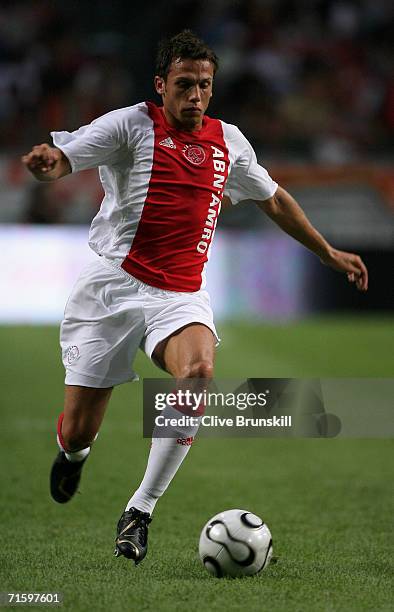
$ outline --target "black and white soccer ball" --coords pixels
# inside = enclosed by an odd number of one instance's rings
[[[234,577],[249,576],[264,570],[268,565],[271,559],[273,550],[271,533],[268,527],[260,517],[246,510],[233,509],[219,513],[209,520],[202,530],[199,543],[199,554],[202,562],[208,571],[216,577],[230,576]]]

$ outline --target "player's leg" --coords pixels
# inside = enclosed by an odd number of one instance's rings
[[[74,287],[66,306],[60,337],[63,361],[66,371],[66,386],[64,412],[60,415],[58,423],[58,442],[61,449],[52,468],[51,477],[51,494],[56,501],[63,503],[69,500],[77,489],[82,467],[90,451],[90,446],[100,427],[113,387],[136,378],[131,366],[146,329],[143,310],[135,282],[97,257],[82,273]]]
[[[50,488],[53,499],[59,503],[68,502],[76,492],[80,480],[82,468],[90,452],[91,446],[98,433],[107,406],[112,392],[112,388],[92,388],[66,384],[65,393],[64,412],[59,416],[57,438],[60,450],[52,467],[50,478]]]
[[[129,501],[118,525],[118,536],[116,542],[115,554],[132,558],[138,563],[145,557],[147,550],[147,526],[156,503],[168,487],[187,454],[199,426],[194,424],[189,426],[174,427],[166,434],[170,437],[161,437],[164,433],[158,428],[153,432],[152,443],[145,475],[139,487]],[[192,378],[207,380],[213,376],[215,338],[210,328],[198,323],[191,323],[177,331],[157,345],[152,356],[155,361],[160,364],[177,379]],[[169,407],[168,410],[175,410]]]
[[[104,416],[112,391],[113,387],[105,388],[93,388],[74,385],[65,385],[65,393],[64,410],[61,428],[61,435],[65,445],[65,450],[71,453],[76,452],[84,448],[89,447],[94,440],[98,432]]]
[[[215,347],[215,337],[210,328],[198,322],[189,324],[177,331],[168,338],[158,344],[153,353],[154,360],[163,365],[166,370],[175,378],[203,378],[210,379],[213,375]]]
[[[174,427],[172,431],[165,433],[170,437],[161,437],[162,428],[157,428],[153,433],[152,443],[147,468],[141,484],[129,501],[126,508],[135,507],[145,512],[152,513],[157,501],[167,488],[188,452],[198,429],[198,424],[180,427]],[[215,341],[212,332],[205,325],[197,324],[191,324],[174,334],[155,349],[154,356],[155,360],[164,364],[167,371],[177,379],[184,378],[201,378],[205,381],[213,376]]]

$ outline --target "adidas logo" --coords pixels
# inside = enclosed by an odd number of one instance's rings
[[[165,147],[176,149],[176,146],[172,140],[171,137],[168,137],[161,141],[160,142],[159,144]]]
[[[182,445],[191,446],[194,440],[194,437],[192,436],[185,438],[178,438],[176,441],[176,443]]]

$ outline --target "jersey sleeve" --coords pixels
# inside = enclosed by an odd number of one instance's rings
[[[266,169],[258,164],[255,152],[250,143],[236,127],[235,138],[236,136],[236,148],[239,152],[235,159],[225,186],[224,195],[228,196],[234,205],[241,201],[249,199],[260,201],[265,200],[273,196],[277,189],[278,185],[270,176]]]
[[[114,165],[121,159],[124,154],[127,143],[127,137],[124,132],[124,126],[122,120],[122,115],[114,111],[98,118],[88,125],[83,126],[72,132],[63,131],[55,132],[51,132],[52,139],[55,147],[59,148],[67,157],[71,165],[72,173],[91,168],[95,168],[102,165]]]

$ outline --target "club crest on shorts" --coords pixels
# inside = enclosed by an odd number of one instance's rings
[[[185,145],[182,151],[183,154],[186,159],[195,165],[200,165],[205,161],[206,157],[204,149],[199,145]]]
[[[69,346],[66,350],[66,360],[68,364],[70,364],[77,360],[80,354],[78,347],[75,345],[71,345],[73,346]]]

